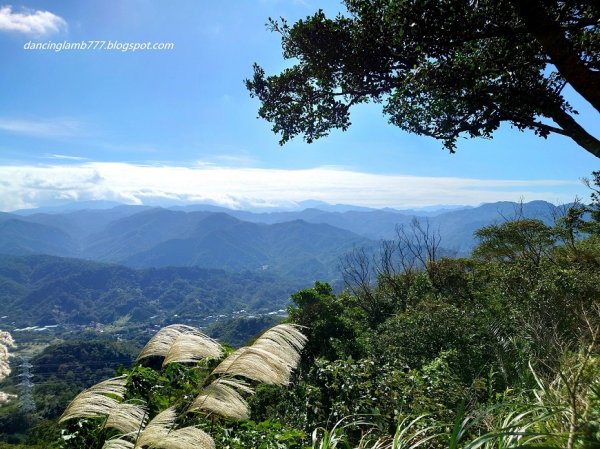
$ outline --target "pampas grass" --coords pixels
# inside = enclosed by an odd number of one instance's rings
[[[151,447],[166,449],[215,449],[215,445],[211,436],[199,429],[190,426],[174,430],[165,435],[154,443]]]
[[[151,420],[140,434],[135,444],[134,449],[145,447],[167,449],[214,449],[215,447],[212,437],[201,430],[194,427],[186,427],[179,429],[174,429],[177,414],[175,408],[168,408]]]
[[[181,363],[195,363],[206,358],[217,358],[222,356],[222,349],[218,343],[203,334],[189,333],[181,333],[174,341],[166,355],[162,365],[165,366],[170,363],[178,362]]]
[[[17,398],[17,395],[7,393],[0,391],[0,406],[9,402]]]
[[[113,438],[106,441],[102,447],[102,449],[134,449],[135,443],[124,438],[124,436],[118,436],[120,437]]]
[[[165,435],[175,426],[175,422],[177,417],[177,413],[175,408],[171,407],[157,414],[146,426],[140,434],[135,445],[136,448],[145,446],[149,446],[155,441],[161,438]]]
[[[306,342],[306,338],[299,330],[297,326],[286,324],[282,324],[265,331],[251,346],[238,349],[231,354],[216,367],[210,375],[218,378],[207,386],[191,405],[190,411],[200,411],[213,415],[240,420],[249,419],[249,407],[242,394],[253,394],[253,390],[239,377],[261,383],[279,385],[287,385],[292,371],[300,361],[300,352]]]
[[[215,414],[223,417],[241,420],[249,419],[249,405],[240,393],[252,394],[253,390],[248,387],[246,383],[242,382],[224,379],[217,379],[205,388],[202,393],[194,401],[190,407],[189,411],[202,411],[211,414]]]
[[[214,340],[204,334],[197,329],[190,326],[175,324],[161,329],[145,346],[137,358],[137,361],[152,356],[157,356],[165,358],[164,364],[178,361],[183,362],[195,362],[203,358],[210,357],[220,357],[222,354],[222,350],[219,344]]]
[[[146,424],[148,413],[146,406],[128,403],[119,403],[111,410],[104,426],[106,428],[114,428],[125,434],[129,433],[136,432]]]
[[[250,346],[235,351],[221,362],[208,376],[204,387],[199,386],[200,391],[186,411],[239,420],[249,419],[249,407],[245,397],[255,393],[248,381],[287,386],[292,371],[300,361],[300,353],[307,340],[296,325],[283,324],[273,327],[264,333]],[[212,436],[195,427],[176,428],[177,412],[174,407],[167,408],[147,422],[147,409],[142,405],[123,402],[126,391],[126,377],[119,377],[99,383],[79,394],[69,405],[59,420],[61,422],[75,418],[107,417],[103,428],[114,428],[123,433],[104,442],[103,449],[139,449],[143,448],[182,449],[215,449]],[[148,357],[163,357],[163,367],[171,363],[196,363],[207,358],[220,358],[224,351],[217,342],[193,327],[182,325],[172,325],[164,328],[154,335],[138,356],[138,361]]]
[[[300,352],[306,342],[306,337],[299,331],[298,326],[287,324],[281,324],[268,330],[263,334],[250,346],[239,349],[224,360],[213,370],[213,374],[231,377],[240,376],[259,382],[268,384],[287,385],[292,371],[297,365],[300,359]]]
[[[120,376],[99,383],[80,393],[72,400],[59,419],[59,423],[74,418],[91,418],[108,416],[119,404],[124,397],[126,390],[126,380],[125,376]]]
[[[144,448],[167,449],[216,449],[212,437],[201,430],[191,426],[178,429],[174,428],[177,417],[177,413],[174,406],[163,411],[156,416],[144,426],[143,424],[138,428],[132,431],[108,440],[103,444],[103,449],[139,449]]]
[[[9,364],[10,353],[9,352],[9,347],[14,347],[15,345],[14,341],[10,333],[5,331],[0,331],[0,381],[7,377],[11,372]]]
[[[9,360],[11,356],[9,352],[9,347],[14,347],[15,345],[14,341],[10,333],[5,331],[0,331],[0,381],[6,378],[11,372]],[[16,395],[0,392],[0,405],[7,403],[11,400],[16,398]]]

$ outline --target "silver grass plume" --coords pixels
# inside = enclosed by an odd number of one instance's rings
[[[300,353],[306,342],[306,337],[298,330],[298,326],[283,324],[270,329],[258,338],[253,345],[236,351],[220,363],[210,375],[218,375],[216,380],[207,386],[191,405],[189,411],[197,410],[236,419],[245,419],[249,416],[248,405],[242,394],[254,394],[253,390],[240,377],[264,383],[286,385],[293,370],[300,360]],[[209,435],[196,427],[174,428],[177,415],[175,408],[165,409],[146,424],[145,411],[142,407],[120,403],[117,399],[123,400],[125,392],[125,378],[118,378],[100,383],[77,396],[65,411],[59,422],[75,417],[90,416],[108,416],[106,427],[114,427],[125,433],[105,442],[103,449],[215,449],[214,441]],[[191,326],[172,325],[160,330],[143,349],[137,360],[153,356],[164,357],[163,365],[174,362],[195,362],[208,357],[221,357],[222,350],[218,343]]]
[[[135,448],[140,448],[144,446],[150,446],[152,442],[167,434],[175,425],[177,415],[175,407],[170,407],[156,415],[146,426],[140,434],[136,441]]]
[[[108,416],[119,404],[123,399],[126,391],[126,376],[120,376],[99,383],[78,394],[71,402],[65,410],[59,420],[59,423],[73,418],[94,417],[99,417]]]
[[[184,428],[172,430],[157,436],[156,440],[146,439],[145,443],[147,448],[160,449],[215,449],[215,445],[213,439],[206,433],[194,427],[186,427]],[[123,435],[107,440],[101,449],[138,449],[142,447],[139,443],[134,442],[137,433]],[[131,438],[132,440],[126,439]]]
[[[15,345],[14,341],[10,333],[5,331],[0,331],[0,380],[2,380],[8,376],[11,372],[9,362],[10,355],[9,351],[9,347],[14,347]]]
[[[285,385],[288,383],[289,377],[291,370],[283,359],[274,356],[267,351],[261,350],[250,347],[246,347],[238,350],[231,354],[230,358],[224,360],[225,363],[216,367],[212,374],[220,374],[226,376],[242,376],[255,381],[268,384]]]
[[[203,334],[198,332],[198,334],[194,333],[188,333],[180,334],[175,340],[171,346],[163,362],[163,366],[173,362],[186,363],[194,363],[206,358],[219,358],[222,354],[221,346],[215,341]]]
[[[214,381],[203,389],[202,394],[196,397],[188,411],[202,411],[211,414],[215,414],[224,417],[233,419],[244,420],[249,418],[249,406],[247,402],[240,393],[253,394],[254,392],[245,382],[235,379],[229,379],[221,378]]]
[[[165,410],[157,415],[151,420],[140,434],[133,448],[136,449],[144,447],[160,449],[215,449],[214,440],[206,433],[201,430],[191,426],[179,429],[174,429],[175,423],[177,416],[175,409],[173,407]]]
[[[114,428],[125,434],[135,432],[142,428],[146,424],[148,412],[145,406],[128,403],[119,403],[111,410],[105,423],[104,428]]]
[[[13,394],[11,394],[0,391],[0,406],[9,402],[17,398],[17,395]]]
[[[306,342],[306,337],[298,330],[298,326],[287,324],[280,324],[268,330],[257,339],[251,346],[242,348],[234,352],[224,360],[213,370],[212,374],[220,374],[228,377],[241,376],[263,383],[270,384],[287,385],[292,371],[300,361],[300,353]]]
[[[9,352],[9,347],[14,347],[15,345],[14,341],[10,333],[5,331],[0,331],[0,382],[9,375],[11,371],[10,367],[9,360],[11,356]],[[0,405],[8,402],[16,397],[16,395],[0,392]]]
[[[123,435],[118,437],[112,438],[106,441],[102,447],[102,449],[134,449],[135,443],[124,438],[128,435]],[[135,434],[132,436],[135,437]]]
[[[253,394],[254,392],[245,381],[238,379],[241,377],[263,383],[269,384],[288,385],[291,372],[297,365],[300,359],[300,352],[306,342],[306,337],[298,330],[298,326],[286,324],[281,324],[270,329],[261,335],[251,346],[242,348],[235,351],[218,365],[210,375],[218,375],[217,379],[207,386],[191,405],[190,411],[201,411],[233,419],[247,419],[249,415],[249,407],[242,394]]]
[[[175,324],[163,328],[155,335],[151,339],[145,346],[137,358],[138,361],[144,358],[154,356],[164,357],[170,361],[164,364],[177,361],[196,361],[206,357],[219,357],[223,354],[221,348],[218,343],[195,328],[190,326]],[[175,350],[170,354],[170,352],[176,342]]]
[[[176,429],[165,435],[149,446],[150,448],[173,449],[215,449],[215,445],[212,437],[205,432],[195,427],[190,426],[184,428]]]

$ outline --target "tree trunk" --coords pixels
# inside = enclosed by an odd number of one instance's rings
[[[565,80],[596,109],[600,112],[600,73],[592,71],[586,66],[565,36],[558,23],[552,20],[543,4],[538,0],[510,0],[524,22],[527,28],[542,46],[544,50]]]
[[[598,158],[600,158],[600,140],[590,134],[580,125],[566,112],[560,108],[556,108],[547,116],[550,118],[564,130],[564,135],[569,137],[575,141],[579,145]]]

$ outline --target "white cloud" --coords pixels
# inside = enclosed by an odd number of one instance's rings
[[[548,180],[486,180],[482,179],[372,174],[332,167],[322,167],[300,170],[237,168],[202,165],[191,167],[139,165],[123,163],[105,163],[92,162],[70,165],[26,166],[0,166],[0,179],[7,181],[0,184],[0,210],[9,210],[46,205],[61,200],[110,200],[136,204],[158,204],[161,199],[183,203],[209,202],[232,207],[286,205],[308,199],[376,207],[393,207],[402,208],[444,204],[476,205],[484,202],[544,199],[553,202],[569,202],[578,194],[585,197],[585,191],[578,181]]]
[[[74,120],[66,118],[49,119],[27,120],[4,118],[0,117],[0,132],[5,132],[17,134],[22,134],[37,137],[68,137],[78,135],[82,133],[82,128],[80,123]]]
[[[48,11],[36,10],[25,10],[22,12],[13,12],[12,7],[8,5],[6,6],[0,6],[0,31],[4,31],[20,33],[27,35],[40,37],[59,32],[67,27],[67,22],[62,18]]]
[[[52,159],[75,161],[80,161],[89,160],[86,157],[74,156],[59,154],[50,154],[45,156],[50,159]]]

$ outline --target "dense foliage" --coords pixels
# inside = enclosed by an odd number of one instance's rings
[[[306,327],[309,340],[303,365],[295,387],[286,391],[263,390],[257,399],[254,419],[279,418],[304,430],[330,429],[342,419],[367,421],[371,424],[356,427],[336,426],[355,445],[368,429],[372,439],[392,437],[395,431],[433,437],[428,443],[438,447],[486,443],[490,447],[518,447],[533,438],[543,446],[592,448],[600,445],[598,420],[600,391],[600,239],[597,233],[599,204],[596,189],[591,206],[576,205],[552,227],[534,219],[520,218],[483,228],[477,234],[481,242],[470,259],[429,259],[423,271],[416,268],[394,273],[380,267],[394,258],[388,251],[381,260],[372,260],[379,281],[370,285],[350,286],[355,295],[335,295],[327,284],[317,282],[314,287],[294,294],[289,319]],[[420,419],[415,429],[402,428],[413,419]],[[372,310],[379,310],[384,314],[374,318]],[[596,188],[600,186],[597,171],[594,177]]]
[[[15,394],[14,399],[0,409],[0,438],[12,441],[19,441],[19,436],[29,432],[29,442],[41,440],[43,442],[57,436],[56,427],[52,421],[58,418],[71,399],[81,390],[114,374],[115,370],[123,366],[130,366],[139,348],[131,344],[102,340],[72,340],[67,342],[52,344],[43,349],[39,354],[27,360],[33,380],[29,391],[35,407],[31,410],[24,409],[22,399],[23,391],[21,383],[25,380],[19,366],[25,362],[20,359],[15,360],[13,372],[3,383],[5,389]]]
[[[283,57],[294,63],[277,75],[267,76],[263,68],[255,64],[253,77],[247,81],[248,90],[261,101],[259,116],[273,123],[273,131],[280,134],[282,144],[299,134],[308,142],[326,135],[334,128],[345,130],[350,126],[350,109],[355,105],[368,102],[383,103],[383,110],[391,123],[407,131],[437,138],[453,153],[460,135],[489,138],[504,121],[521,130],[530,129],[543,138],[554,132],[569,137],[595,156],[600,157],[600,142],[577,122],[576,113],[566,100],[562,89],[570,84],[600,112],[600,30],[599,26],[600,10],[596,1],[495,1],[445,0],[418,1],[344,0],[346,12],[330,18],[322,10],[291,25],[284,20],[270,20],[270,27],[282,36]]]
[[[136,270],[120,266],[103,264],[76,259],[67,259],[48,256],[27,256],[23,257],[0,255],[0,293],[4,296],[3,312],[14,326],[51,325],[61,324],[88,325],[94,323],[111,324],[127,316],[130,323],[145,324],[160,324],[174,319],[183,320],[200,320],[213,315],[229,313],[243,309],[249,312],[268,312],[283,308],[289,294],[301,284],[264,272],[247,272],[236,273],[193,267],[177,267]]]
[[[230,424],[249,418],[249,407],[246,398],[252,395],[256,384],[287,385],[292,371],[297,366],[306,338],[295,325],[281,324],[271,328],[262,334],[250,345],[229,353],[215,341],[191,326],[175,325],[164,327],[150,340],[138,356],[136,365],[122,375],[99,383],[76,396],[66,409],[59,420],[65,427],[60,446],[66,448],[100,448],[127,449],[135,447],[155,447],[183,449],[215,449],[215,440],[229,440]],[[260,429],[276,429],[284,434],[273,439],[278,443],[298,440],[300,433],[276,423],[272,425],[265,423],[255,426],[247,422],[239,430],[240,435],[246,435],[247,441],[240,441],[243,448],[252,441],[265,440]]]
[[[218,447],[239,448],[397,448],[423,444],[433,448],[505,448],[530,447],[584,449],[600,448],[600,233],[600,172],[589,181],[593,193],[591,205],[576,204],[552,225],[522,216],[478,230],[479,244],[469,259],[435,258],[435,238],[423,239],[420,246],[406,241],[384,242],[380,257],[351,257],[346,260],[357,263],[354,274],[372,269],[371,277],[347,276],[348,289],[338,294],[323,281],[292,295],[288,321],[301,327],[308,339],[291,384],[255,385],[255,394],[248,398],[248,414],[220,415],[214,409],[201,417],[183,414],[175,423],[177,430],[193,426],[210,434]],[[199,361],[187,358],[163,365],[160,358],[153,357],[120,372],[127,377],[126,401],[143,400],[151,418],[174,405],[185,411],[194,397],[218,377],[213,370],[221,357]],[[105,440],[118,434],[103,427],[99,417],[65,421],[60,436],[44,420],[30,433],[26,442],[54,447],[100,448]],[[227,324],[222,331],[235,336],[246,327],[263,323],[238,320]],[[409,263],[405,257],[409,248],[422,263]]]

